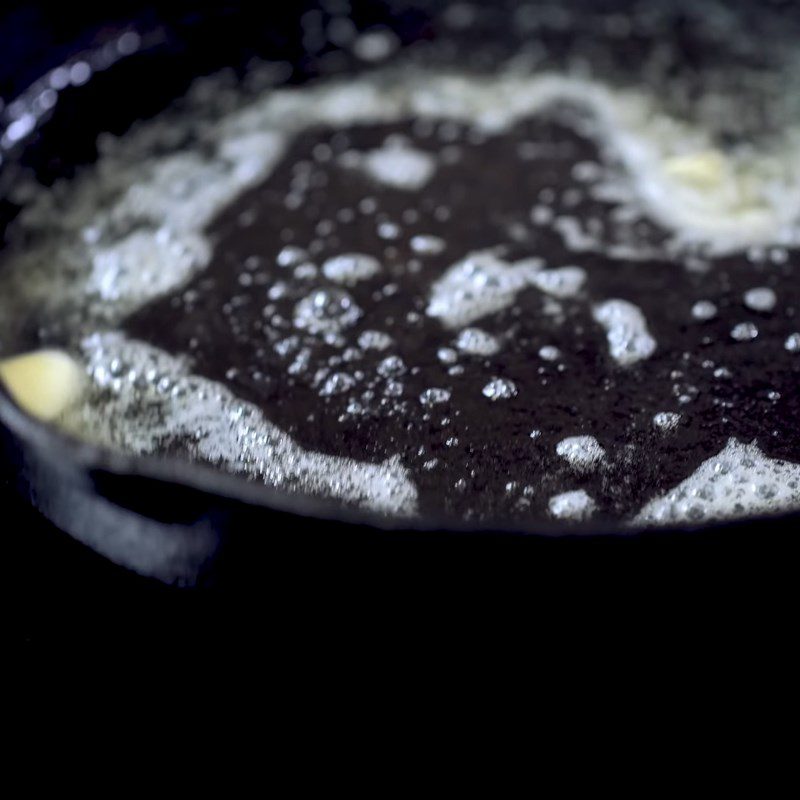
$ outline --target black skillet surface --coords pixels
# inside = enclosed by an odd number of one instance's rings
[[[783,548],[796,523],[795,518],[776,519],[767,524],[735,524],[699,532],[662,532],[630,537],[598,536],[555,540],[547,537],[500,536],[497,531],[443,532],[432,519],[428,531],[381,531],[356,520],[345,520],[324,503],[302,502],[242,487],[238,481],[193,467],[99,456],[36,427],[0,397],[3,420],[4,468],[13,491],[27,498],[60,527],[118,563],[170,583],[227,585],[237,583],[279,581],[289,565],[308,567],[308,554],[338,554],[342,566],[388,539],[412,539],[453,544],[455,537],[469,544],[489,538],[544,554],[585,555],[634,553],[658,544],[662,554],[686,547],[694,553],[706,545],[732,552],[739,545],[751,546],[757,534],[761,553],[769,560],[775,548]],[[143,51],[96,75],[88,85],[64,93],[52,120],[19,157],[45,182],[71,173],[75,165],[93,160],[95,135],[103,130],[122,133],[134,119],[151,116],[181,94],[193,77],[232,64],[242,67],[255,53],[293,62],[296,81],[342,65],[338,60],[310,56],[302,41],[297,18],[310,3],[282,4],[279,8],[258,11],[225,2],[202,8],[179,3],[159,8],[134,3],[117,5],[114,19],[98,20],[97,12],[77,12],[62,20],[46,3],[4,12],[0,32],[4,46],[0,95],[15,96],[47,69],[132,27],[145,34]],[[355,18],[360,28],[380,23],[391,26],[405,43],[431,35],[428,14],[416,4],[355,3]],[[52,531],[44,535],[61,556],[94,571],[102,562],[77,550]],[[371,566],[377,575],[394,568],[380,556]],[[19,550],[31,556],[27,543]],[[3,178],[12,176],[6,164]],[[5,207],[6,219],[14,210]]]

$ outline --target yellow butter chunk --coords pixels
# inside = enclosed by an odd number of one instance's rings
[[[53,421],[80,395],[83,379],[83,373],[80,367],[68,354],[55,350],[44,350],[10,358],[0,361],[0,378],[11,396],[22,409],[33,416],[45,421]]]
[[[719,186],[730,175],[729,163],[723,154],[716,150],[710,150],[701,152],[673,157],[666,160],[663,166],[668,176],[699,189],[711,189]]]

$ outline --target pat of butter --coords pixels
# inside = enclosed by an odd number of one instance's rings
[[[22,409],[34,417],[46,421],[54,420],[80,395],[83,382],[83,372],[80,367],[68,354],[54,350],[43,350],[0,361],[0,378],[11,396]]]
[[[715,150],[710,150],[692,154],[677,156],[668,159],[663,163],[664,170],[668,176],[699,189],[712,189],[720,186],[730,173],[729,163],[723,154]]]

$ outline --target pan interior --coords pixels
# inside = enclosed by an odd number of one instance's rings
[[[9,228],[0,277],[0,347],[4,356],[43,348],[67,350],[86,372],[86,391],[58,422],[69,434],[124,452],[195,460],[290,493],[337,498],[342,504],[395,516],[434,516],[535,525],[540,521],[680,524],[787,511],[800,505],[797,381],[800,349],[796,263],[800,241],[800,135],[793,21],[769,6],[752,18],[748,5],[678,3],[606,8],[592,4],[433,5],[411,41],[391,25],[357,25],[336,3],[303,18],[304,40],[317,77],[300,81],[296,64],[271,59],[199,79],[169,110],[120,136],[102,135],[97,162],[47,187],[31,176],[14,184],[11,197],[23,210]]]

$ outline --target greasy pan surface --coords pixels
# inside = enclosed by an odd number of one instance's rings
[[[410,530],[407,524],[347,511],[321,500],[291,497],[203,467],[180,462],[124,457],[79,444],[30,420],[0,391],[0,417],[5,457],[3,467],[22,494],[60,527],[121,565],[168,582],[191,583],[255,571],[254,562],[294,539],[295,546],[335,547],[350,544],[364,545],[390,538],[451,539],[456,533],[470,540],[558,532],[545,522],[532,529],[483,525],[478,529],[427,516]],[[70,175],[76,166],[93,161],[96,136],[102,132],[122,133],[136,120],[152,116],[182,94],[194,77],[231,65],[242,69],[254,55],[292,62],[295,81],[301,82],[326,70],[325,62],[306,53],[298,20],[303,11],[318,4],[297,2],[266,12],[224,2],[202,11],[182,2],[162,9],[135,3],[117,4],[114,18],[100,20],[89,11],[62,20],[45,4],[28,4],[0,15],[0,40],[5,54],[0,75],[0,97],[17,97],[45,71],[134,29],[141,37],[141,48],[97,73],[87,85],[65,91],[40,133],[9,154],[0,168],[0,190],[13,179],[16,161],[34,170],[43,184]],[[699,531],[662,531],[618,536],[619,528],[604,522],[576,528],[579,539],[557,544],[540,535],[522,538],[527,547],[636,546],[635,542],[670,540],[719,543],[753,535],[755,523],[736,523]],[[361,29],[380,23],[392,28],[404,44],[430,36],[429,15],[421,3],[354,3],[354,19]],[[796,524],[796,516],[770,520],[757,534],[777,542]],[[2,227],[12,219],[16,208],[5,202],[0,209]]]

